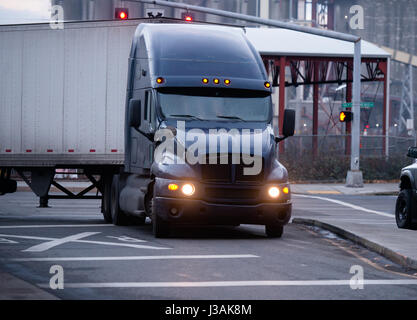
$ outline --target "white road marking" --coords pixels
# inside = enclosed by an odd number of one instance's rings
[[[0,244],[14,244],[18,243],[18,242],[11,240],[3,238],[0,238]]]
[[[213,281],[191,282],[123,282],[75,283],[65,283],[65,288],[162,288],[195,287],[233,287],[274,286],[350,286],[352,280],[277,280],[268,280],[264,281]],[[404,279],[394,280],[383,280],[363,280],[364,286],[369,285],[417,285],[417,280]],[[37,285],[43,288],[49,288],[49,284],[39,284]]]
[[[147,245],[142,245],[126,243],[122,243],[106,242],[102,241],[82,240],[74,240],[70,242],[93,244],[106,245],[111,246],[115,246],[130,247],[140,249],[150,249],[161,250],[170,249],[172,248],[162,247],[158,247]],[[16,235],[0,234],[0,237],[13,238],[27,239],[32,240],[43,240],[47,241],[58,240],[55,238],[40,237],[34,236],[26,236]]]
[[[387,213],[379,211],[369,209],[359,206],[355,205],[342,201],[334,199],[332,199],[324,197],[312,196],[306,195],[294,194],[293,196],[299,197],[316,199],[330,202],[338,204],[347,207],[357,210],[369,213],[377,214],[378,215],[388,217],[394,217],[394,215],[392,214]]]
[[[0,226],[0,229],[10,229],[29,228],[69,228],[88,227],[114,227],[114,225],[108,224],[75,224],[71,225],[21,225],[15,226],[17,225],[9,226]]]
[[[81,233],[73,235],[58,239],[56,239],[33,246],[25,250],[22,251],[24,252],[42,252],[52,248],[60,245],[87,237],[93,235],[101,233],[99,232],[83,232],[85,233]]]
[[[138,239],[132,237],[126,236],[107,236],[107,238],[111,238],[116,239],[123,242],[137,243],[138,242],[147,242],[146,240]]]
[[[193,259],[228,259],[251,258],[258,258],[260,257],[255,255],[249,254],[236,254],[234,255],[166,255],[144,256],[131,256],[109,257],[53,257],[31,258],[16,258],[8,259],[9,261],[30,262],[43,262],[54,261],[58,262],[65,261],[118,261],[145,260],[160,260]]]

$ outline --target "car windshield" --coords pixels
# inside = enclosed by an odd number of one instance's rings
[[[222,90],[206,90],[197,92],[195,88],[194,90],[167,90],[163,92],[158,92],[158,98],[160,107],[164,118],[179,118],[187,120],[201,120],[205,121],[209,120],[222,121],[253,121],[266,122],[270,120],[271,106],[271,100],[270,96],[263,92],[257,92]]]

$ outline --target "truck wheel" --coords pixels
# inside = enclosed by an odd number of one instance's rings
[[[155,211],[154,204],[154,199],[152,198],[149,203],[149,209],[151,214],[152,224],[153,233],[156,238],[162,238],[168,236],[169,232],[169,224],[161,219],[156,213]]]
[[[265,228],[265,230],[267,237],[274,238],[281,238],[281,237],[283,233],[283,226],[279,225],[266,225]]]
[[[111,202],[111,190],[112,180],[110,176],[110,178],[106,177],[104,181],[104,188],[102,202],[102,212],[104,219],[106,223],[112,223]]]
[[[398,228],[410,229],[416,227],[416,224],[412,223],[413,206],[412,203],[413,200],[412,189],[402,189],[399,194],[396,203],[396,208],[395,213],[396,221]]]
[[[111,187],[111,214],[112,220],[115,225],[127,225],[129,222],[129,220],[125,213],[120,209],[119,202],[120,188],[119,177],[118,175],[114,175]]]

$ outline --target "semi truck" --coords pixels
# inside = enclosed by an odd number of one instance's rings
[[[291,195],[287,171],[277,160],[277,143],[294,134],[294,110],[284,110],[282,136],[275,136],[272,126],[271,88],[262,59],[246,37],[243,29],[216,25],[153,22],[134,20],[125,21],[74,23],[66,24],[64,30],[51,30],[48,25],[10,26],[0,27],[0,169],[0,193],[15,192],[17,183],[10,178],[12,170],[18,173],[40,199],[40,206],[46,206],[50,198],[101,198],[101,211],[106,222],[121,225],[132,223],[143,224],[147,216],[151,219],[155,237],[165,237],[175,225],[213,224],[217,225],[264,224],[267,236],[280,237],[291,216]],[[92,185],[75,195],[53,179],[58,168],[81,169]],[[49,194],[51,184],[66,195]],[[88,194],[95,187],[100,194]]]

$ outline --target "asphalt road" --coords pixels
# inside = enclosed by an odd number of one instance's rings
[[[184,227],[175,229],[168,239],[154,239],[149,221],[145,226],[118,227],[104,224],[99,208],[99,202],[94,200],[50,200],[51,208],[39,209],[37,198],[28,191],[0,197],[0,269],[38,287],[61,299],[417,299],[417,275],[398,266],[378,255],[321,230],[292,224],[286,226],[282,239],[266,239],[263,226],[243,225],[239,227]],[[351,209],[326,201],[295,196],[293,217]],[[395,198],[388,196],[339,196],[333,198],[379,210],[393,210]],[[62,266],[64,274],[64,289],[51,290],[49,283],[52,276],[50,269],[54,265]],[[363,270],[365,282],[363,289],[351,289],[351,266],[360,266]]]

